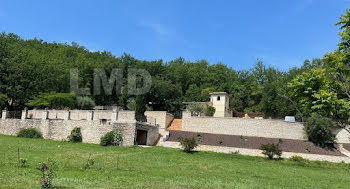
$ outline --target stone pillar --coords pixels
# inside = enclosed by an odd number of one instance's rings
[[[42,113],[42,120],[44,120],[48,119],[48,113],[50,113],[46,110],[45,109]]]
[[[6,119],[7,115],[7,109],[6,109],[2,111],[2,115],[1,119],[4,119],[2,120]]]
[[[117,119],[117,111],[114,109],[112,112],[111,121],[116,121]]]
[[[182,113],[182,117],[185,118],[191,118],[191,112],[187,111],[183,111]]]
[[[64,118],[64,120],[70,120],[70,111],[68,109],[65,113]]]
[[[88,115],[87,120],[93,120],[94,112],[95,111],[88,111]]]
[[[21,119],[24,120],[27,118],[28,113],[28,109],[26,107],[22,112]]]

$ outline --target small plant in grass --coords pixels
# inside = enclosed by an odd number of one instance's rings
[[[289,160],[296,162],[303,162],[307,161],[307,160],[300,156],[292,156]]]
[[[27,163],[27,159],[23,158],[20,158],[19,164],[20,163],[19,167],[23,168],[28,166]]]
[[[198,146],[197,141],[194,137],[192,138],[179,138],[179,140],[184,152],[189,153],[193,152],[194,149]]]
[[[267,143],[269,144],[262,144],[260,148],[263,152],[262,153],[268,157],[268,159],[272,160],[275,157],[273,156],[278,156],[276,157],[280,158],[282,154],[282,150],[279,148],[279,144]]]
[[[34,128],[28,128],[26,129],[19,129],[21,130],[17,133],[17,137],[32,138],[43,138],[41,132]]]
[[[92,157],[91,159],[91,154],[90,154],[88,159],[86,163],[84,169],[85,167],[85,170],[90,168],[91,167],[95,164],[95,161]]]
[[[68,140],[71,142],[82,142],[82,138],[81,129],[79,127],[75,127],[71,132],[72,133],[68,136]]]
[[[43,162],[39,163],[38,168],[39,169],[41,173],[41,177],[40,181],[41,185],[42,188],[47,189],[53,188],[53,180],[56,175],[54,171],[54,168],[55,162],[50,159],[49,158],[47,162]]]
[[[102,137],[101,136],[100,145],[104,146],[108,146],[110,145],[115,146],[119,146],[121,145],[123,140],[122,135],[122,131],[118,130],[115,130],[111,131],[107,133]]]

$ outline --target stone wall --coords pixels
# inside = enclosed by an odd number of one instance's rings
[[[28,110],[27,117],[25,118],[42,119],[42,113],[45,111],[49,112],[48,113],[48,119],[61,119],[80,120],[92,120],[90,119],[97,120],[104,119],[111,120],[113,111],[111,110]],[[124,112],[128,112],[130,111],[126,111]]]
[[[303,140],[307,139],[302,123],[291,123],[280,120],[261,119],[253,119],[235,118],[237,117],[229,118],[198,117],[192,117],[186,113],[182,120],[182,130],[185,131],[198,132],[220,134],[235,135],[250,136],[271,138],[275,138]],[[350,133],[344,129],[335,129],[334,133],[336,136],[338,143],[350,143]]]
[[[337,142],[340,143],[350,143],[350,134],[347,130],[338,128],[339,129],[335,129],[334,132],[335,136],[336,134]],[[350,129],[349,127],[348,130]]]
[[[35,128],[42,132],[44,139],[61,140],[66,140],[73,128],[80,126],[83,138],[83,142],[92,143],[99,143],[102,136],[108,132],[117,129],[123,131],[123,146],[129,146],[134,145],[136,134],[136,127],[140,128],[147,131],[147,145],[153,145],[158,140],[159,132],[159,127],[153,124],[137,123],[135,117],[135,111],[98,110],[28,110],[30,111],[23,110],[21,119],[7,119],[6,110],[1,113],[5,115],[0,121],[0,134],[12,135],[16,135],[21,128]],[[166,117],[166,111],[163,116]]]
[[[70,134],[71,130],[76,127],[80,127],[82,134],[83,142],[90,143],[94,143],[98,144],[100,142],[100,138],[106,133],[115,129],[119,129],[123,131],[123,146],[129,146],[134,145],[134,141],[136,129],[136,121],[123,122],[117,121],[114,122],[108,121],[102,124],[100,120],[52,120],[26,119],[22,120],[16,119],[2,119],[0,122],[0,133],[7,135],[15,135],[22,128],[35,128],[39,130],[43,135],[44,139],[61,140],[67,140],[67,138]]]
[[[166,129],[172,121],[174,118],[174,116],[172,114],[168,113],[165,111],[147,111],[146,110],[145,115],[147,118],[147,122],[154,125],[155,124],[159,125],[159,133],[163,135],[165,134]]]
[[[150,125],[146,123],[139,123],[139,121],[136,125],[136,129],[140,130],[144,130],[147,131],[147,140],[146,144],[151,146],[156,144],[159,138],[159,127],[152,125]]]
[[[305,133],[303,129],[303,125],[300,123],[290,123],[282,121],[276,120],[261,120],[238,118],[224,118],[202,117],[185,117],[182,121],[182,130],[185,131],[198,132],[220,134],[234,135],[251,136],[259,137],[278,138],[305,140]]]

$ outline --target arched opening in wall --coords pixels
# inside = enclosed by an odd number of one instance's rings
[[[217,101],[220,101],[220,96],[217,96]]]
[[[135,140],[136,145],[146,145],[147,143],[147,132],[148,131],[144,130],[137,129],[136,136],[136,142]]]

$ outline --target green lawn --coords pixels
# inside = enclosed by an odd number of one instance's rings
[[[191,154],[184,153],[178,149],[171,149],[160,147],[143,148],[139,147],[104,147],[97,145],[89,144],[61,142],[39,139],[27,139],[0,135],[0,188],[39,188],[40,172],[36,168],[38,163],[45,160],[49,157],[54,159],[57,163],[57,176],[53,184],[59,188],[231,188],[254,189],[272,188],[281,189],[285,188],[296,189],[308,188],[315,189],[325,188],[323,189],[350,188],[350,182],[349,165],[342,163],[337,164],[322,162],[293,162],[289,160],[269,161],[264,158],[244,156],[235,154],[225,154],[209,152],[199,152]],[[28,159],[28,168],[17,168],[17,150],[19,146],[22,158]],[[96,162],[93,168],[84,171],[83,167],[90,153]],[[119,169],[116,168],[116,158],[120,156]]]

